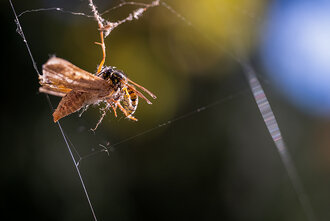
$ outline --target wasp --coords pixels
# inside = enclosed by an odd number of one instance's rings
[[[104,66],[106,54],[104,39],[104,32],[108,31],[99,23],[101,42],[94,42],[101,46],[103,57],[97,70],[96,74],[92,74],[76,66],[64,59],[53,56],[42,66],[42,75],[39,76],[39,81],[41,86],[39,89],[40,92],[62,97],[62,98],[53,114],[53,119],[55,123],[62,118],[81,109],[86,109],[89,105],[103,103],[107,103],[101,118],[93,130],[96,129],[110,107],[113,109],[115,116],[117,116],[116,110],[118,106],[126,117],[137,122],[137,118],[133,116],[137,108],[139,97],[143,98],[148,104],[152,103],[139,91],[135,87],[139,88],[148,94],[154,99],[156,99],[155,95],[145,88],[129,79],[122,71],[118,70],[114,67],[108,66]]]
[[[145,88],[129,79],[123,72],[111,66],[102,68],[99,73],[94,75],[81,69],[64,59],[53,56],[42,66],[43,75],[39,76],[41,86],[39,89],[40,92],[62,97],[62,98],[53,114],[54,122],[89,105],[104,102],[106,103],[106,107],[111,107],[114,111],[115,116],[117,116],[116,110],[118,106],[126,117],[132,120],[137,121],[137,120],[133,115],[136,110],[138,103],[138,97],[143,98],[148,104],[152,104],[142,93],[135,88],[136,87],[149,94],[152,98],[156,99],[155,95]]]

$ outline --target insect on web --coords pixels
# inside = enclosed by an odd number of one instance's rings
[[[310,220],[315,220],[315,216],[314,213],[304,189],[283,139],[274,114],[271,109],[267,97],[262,88],[257,76],[250,63],[239,56],[226,49],[220,45],[216,44],[216,46],[223,50],[242,66],[244,74],[246,77],[261,114],[264,120],[268,130],[280,155],[303,208],[309,219]],[[100,14],[97,9],[92,0],[90,0],[89,5],[93,13],[92,15],[79,12],[71,12],[58,7],[50,8],[28,10],[21,13],[17,16],[15,11],[11,2],[12,7],[16,17],[17,31],[21,36],[27,47],[34,68],[39,75],[40,75],[36,64],[33,58],[33,56],[18,19],[22,15],[33,12],[50,11],[58,11],[62,13],[67,13],[72,15],[93,18],[97,21],[99,29],[104,30],[105,39],[116,27],[122,24],[140,18],[147,9],[158,6],[162,6],[183,21],[187,25],[197,29],[189,20],[180,14],[164,1],[157,0],[153,1],[149,4],[123,1],[113,8],[107,10]],[[228,97],[200,107],[192,111],[161,124],[111,145],[107,146],[100,144],[100,150],[97,152],[105,152],[109,155],[109,151],[115,150],[117,146],[121,144],[137,137],[145,135],[164,126],[171,124],[177,121],[182,120],[225,102],[230,99],[238,95],[230,95]],[[85,157],[80,155],[70,140],[65,134],[59,122],[58,125],[71,155],[80,178],[91,208],[95,220],[96,220],[96,216],[86,190],[84,183],[80,174],[78,166],[82,160],[94,155],[94,153]],[[122,7],[126,5],[131,5],[140,7],[132,12],[125,18],[119,21],[114,22],[110,22],[102,17],[104,14],[108,13],[117,8]],[[76,160],[72,153],[72,147],[78,156],[78,160]],[[208,40],[214,42],[207,36],[203,36]],[[104,111],[102,116],[97,126],[105,115]],[[45,96],[49,99],[48,95]]]
[[[100,29],[104,29],[105,33],[105,37],[107,37],[113,29],[126,22],[126,21],[130,21],[134,19],[138,19],[148,8],[156,6],[156,4],[159,4],[159,1],[155,1],[150,4],[145,4],[144,8],[140,8],[129,14],[130,15],[126,18],[117,22],[109,22],[101,17],[98,12],[92,0],[90,0],[89,5],[94,13],[94,17],[97,21]],[[84,181],[80,173],[79,164],[83,157],[81,157],[76,149],[70,140],[65,133],[59,121],[58,120],[57,124],[59,128],[66,145],[71,157],[78,175],[92,214],[95,221],[98,219],[96,215]],[[23,12],[17,16],[15,9],[11,0],[9,2],[15,17],[15,22],[17,27],[17,31],[22,38],[25,44],[28,51],[35,70],[39,77],[41,76],[38,69],[29,46],[28,41],[27,41],[18,17],[26,13],[31,12],[43,11],[52,10],[61,11],[61,8],[40,9],[27,11]],[[53,113],[54,109],[50,101],[48,94],[46,94],[46,98]],[[77,161],[75,157],[72,150],[76,152],[79,157]],[[101,145],[103,151],[109,153],[105,146]],[[71,14],[76,15],[85,15],[82,13],[76,13],[72,12]],[[103,30],[101,30],[102,41],[103,39]],[[101,46],[105,48],[103,41]],[[105,111],[102,116],[104,118]],[[102,119],[98,122],[99,124]],[[103,65],[103,63],[100,64]]]

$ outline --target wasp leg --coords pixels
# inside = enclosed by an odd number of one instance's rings
[[[138,121],[138,119],[127,113],[127,112],[122,106],[119,102],[116,102],[116,104],[125,115],[126,117],[132,120],[137,121]]]
[[[123,89],[127,96],[129,97],[130,96],[127,88],[128,87],[124,87]]]
[[[109,98],[106,99],[106,100],[109,106],[110,105],[111,106],[114,112],[115,117],[117,117],[116,108],[117,110],[117,103],[113,100],[115,99]]]
[[[114,112],[115,117],[117,117],[117,115],[116,111],[117,105],[111,105],[112,108]]]

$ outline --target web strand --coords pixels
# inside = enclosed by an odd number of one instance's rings
[[[59,121],[58,120],[57,124],[60,130],[62,136],[64,140],[71,157],[78,175],[86,197],[91,211],[93,216],[94,220],[97,221],[97,218],[95,213],[89,196],[83,179],[82,177],[76,161],[74,157],[67,139],[61,125]],[[23,30],[21,26],[14,7],[11,0],[9,0],[11,7],[15,17],[15,21],[17,26],[17,30],[23,39],[23,41],[25,44],[28,51],[35,70],[40,77],[40,74],[37,67],[28,43],[25,37]],[[52,111],[54,110],[49,98],[48,94],[44,95],[46,96],[47,100]]]
[[[244,74],[245,74],[257,105],[268,131],[271,136],[279,154],[283,164],[288,174],[290,180],[293,186],[302,207],[307,216],[309,221],[315,221],[316,218],[309,199],[303,186],[290,154],[281,134],[277,121],[273,112],[270,105],[266,95],[259,81],[253,68],[247,63],[243,63]]]
[[[80,158],[78,162],[76,160],[71,149],[69,142],[59,121],[57,121],[57,124],[60,130],[62,136],[64,140],[67,147],[69,153],[73,162],[77,173],[81,184],[82,186],[87,200],[93,216],[94,220],[97,221],[97,218],[90,199],[88,192],[81,174],[79,168],[79,166]],[[46,97],[49,105],[53,113],[54,110],[49,97],[46,93]],[[71,144],[71,141],[70,142]],[[79,157],[79,154],[78,155]]]
[[[210,38],[202,32],[195,28],[195,26],[183,16],[174,10],[173,8],[163,1],[162,0],[162,5],[179,18],[189,26],[193,27],[197,32],[207,40],[212,43],[238,63],[243,69],[243,73],[247,79],[258,108],[266,126],[268,131],[271,136],[273,141],[280,156],[283,164],[287,172],[294,189],[301,205],[309,221],[315,221],[316,217],[309,198],[304,189],[303,185],[296,169],[294,163],[286,145],[281,134],[277,121],[269,103],[268,99],[256,75],[258,75],[252,67],[247,61],[243,61],[242,58],[236,55],[224,47],[219,45],[216,41]]]
[[[202,112],[233,99],[240,95],[244,94],[245,93],[249,90],[245,89],[240,91],[223,98],[204,106],[202,106],[192,111],[186,113],[177,117],[167,121],[154,127],[134,135],[126,138],[114,144],[110,145],[109,150],[111,151],[115,151],[120,147],[115,147],[118,146],[129,141],[141,136],[149,133],[153,131],[169,125],[173,123],[190,117],[194,115]]]
[[[112,8],[107,10],[100,14],[94,11],[94,16],[99,17],[97,20],[99,24],[104,25],[104,21],[101,16],[109,12],[114,9],[127,5],[132,5],[141,6],[147,8],[161,5],[174,14],[187,25],[192,27],[202,36],[208,41],[215,45],[239,64],[243,69],[243,73],[247,79],[249,86],[268,131],[280,156],[301,205],[309,220],[312,221],[316,220],[314,212],[307,194],[299,177],[293,161],[281,134],[278,123],[272,110],[266,95],[257,77],[257,74],[249,62],[243,61],[241,56],[236,55],[199,30],[186,18],[176,11],[164,1],[154,1],[150,4],[123,1],[122,3]],[[169,121],[125,139],[110,146],[108,150],[112,151],[116,150],[115,146],[122,144],[138,137],[144,135],[162,127],[205,110],[219,103],[218,101],[213,104],[207,105]],[[9,0],[16,18],[16,22],[18,27],[18,32],[22,37],[27,47],[34,67],[38,74],[40,75],[37,68],[19,22],[11,0]],[[116,27],[124,22],[131,21],[133,18],[138,19],[145,10],[137,10],[124,19],[113,24],[117,24],[113,27]],[[48,9],[30,10],[22,12],[19,16],[29,12],[36,11],[56,10],[57,11],[67,12],[62,9],[56,8],[50,8]],[[81,177],[78,167],[80,160],[77,164],[70,150],[70,152],[85,191],[86,190]],[[70,148],[60,124],[58,123],[60,130],[68,148]],[[74,15],[82,15],[88,17],[94,17],[90,15],[68,12]],[[90,156],[82,157],[79,159],[85,159]],[[93,215],[95,215],[91,205],[90,204]],[[85,193],[89,200],[87,190]],[[92,5],[92,0],[89,1]]]
[[[51,8],[44,8],[36,9],[26,10],[17,15],[17,17],[21,17],[22,15],[34,12],[57,11],[64,13],[70,14],[73,15],[82,16],[90,18],[94,18],[94,16],[90,15],[80,12],[76,12],[64,10],[65,9],[57,7],[53,7]]]

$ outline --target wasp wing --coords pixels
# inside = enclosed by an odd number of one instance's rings
[[[111,88],[109,83],[103,79],[79,68],[71,63],[63,59],[54,56],[49,59],[42,67],[43,74],[40,78],[40,83],[42,86],[39,91],[42,92],[53,94],[57,96],[62,96],[72,90],[87,92],[97,94],[101,96],[106,96]]]

